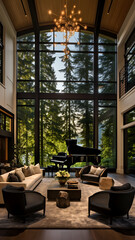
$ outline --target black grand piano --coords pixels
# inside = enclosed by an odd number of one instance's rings
[[[98,149],[94,148],[82,147],[77,145],[77,140],[75,139],[67,139],[66,142],[67,147],[69,154],[69,155],[63,152],[58,153],[58,155],[53,155],[53,157],[50,161],[54,163],[55,163],[56,169],[58,168],[57,166],[59,165],[62,169],[64,165],[66,165],[69,172],[70,172],[70,166],[76,163],[76,162],[80,162],[84,161],[86,162],[86,166],[89,162],[91,162],[96,165],[100,163],[100,158],[99,154],[102,152]]]

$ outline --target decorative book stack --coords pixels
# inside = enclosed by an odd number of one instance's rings
[[[68,180],[67,182],[69,190],[70,189],[78,189],[78,182],[75,180]]]

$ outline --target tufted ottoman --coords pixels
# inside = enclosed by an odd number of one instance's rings
[[[110,177],[101,177],[99,183],[99,188],[103,190],[109,190],[114,184],[114,180]]]

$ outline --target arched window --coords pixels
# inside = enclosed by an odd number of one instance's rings
[[[18,143],[22,145],[25,152],[20,156],[20,160],[26,163],[40,162],[41,166],[47,166],[50,162],[51,156],[61,151],[66,151],[66,144],[65,140],[69,138],[77,138],[77,144],[89,147],[97,147],[102,150],[101,159],[101,164],[115,169],[116,163],[116,67],[116,41],[114,39],[100,35],[97,42],[95,42],[93,33],[84,31],[75,34],[66,45],[70,51],[68,58],[63,61],[64,55],[64,41],[62,32],[52,32],[43,30],[39,35],[39,40],[35,40],[35,35],[32,33],[21,36],[17,38],[18,71],[17,75],[18,119],[18,132],[17,130]],[[76,163],[77,166],[81,166],[85,163]],[[78,45],[76,39],[79,39],[80,44]]]

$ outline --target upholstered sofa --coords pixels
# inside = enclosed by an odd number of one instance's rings
[[[97,166],[93,165],[95,166],[91,165],[93,166],[86,166],[81,169],[79,174],[82,181],[82,182],[84,181],[94,183],[99,184],[100,177],[107,177],[107,168],[101,166]]]
[[[23,170],[23,167],[19,168],[16,169],[9,172],[5,173],[1,175],[0,176],[0,204],[4,204],[4,203],[3,197],[2,190],[5,186],[10,185],[20,187],[24,187],[24,189],[29,190],[33,190],[41,181],[43,177],[43,170],[39,168],[41,167],[39,166],[38,165],[36,169],[36,165],[34,166],[36,170],[35,173],[33,170],[30,176],[24,175]],[[17,171],[22,171],[22,172],[24,176],[22,181],[22,179],[21,179],[18,181],[12,182],[14,181],[9,181],[9,173],[11,177],[12,174],[16,174]]]

